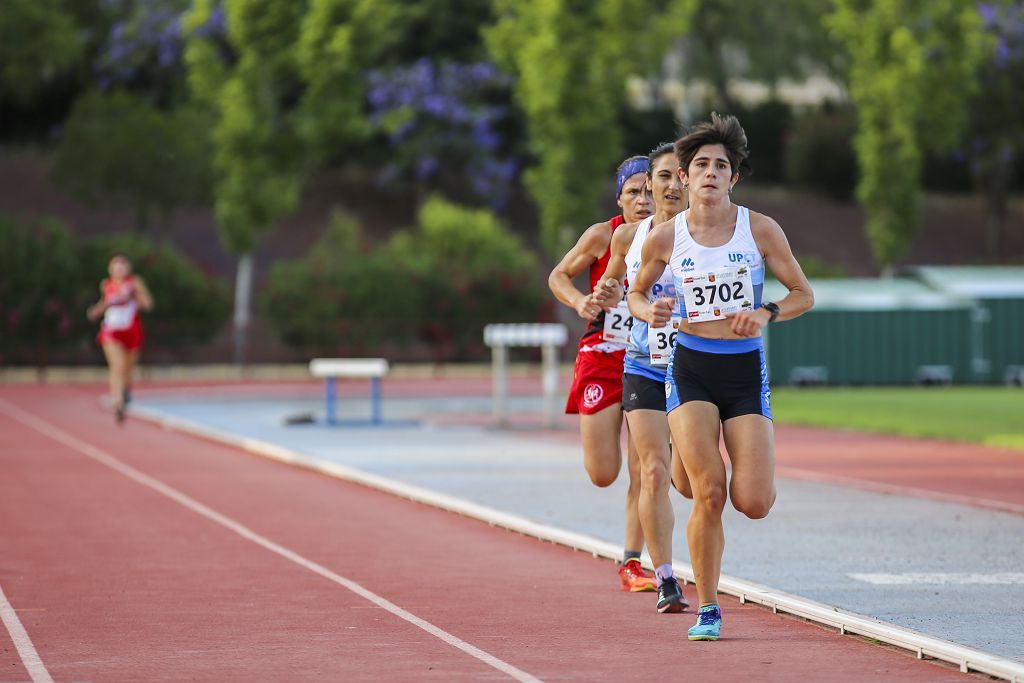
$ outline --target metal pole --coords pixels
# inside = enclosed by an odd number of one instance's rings
[[[506,404],[507,388],[507,376],[508,348],[499,344],[492,347],[492,357],[494,401],[494,416],[499,426],[503,427],[507,426],[507,408]]]
[[[985,345],[986,327],[991,317],[989,309],[981,306],[978,302],[974,302],[976,307],[972,310],[971,319],[971,365],[972,379],[976,384],[990,379],[991,363],[985,356]]]
[[[240,256],[237,267],[236,276],[233,322],[234,350],[234,360],[236,365],[242,367],[246,362],[247,338],[250,315],[250,307],[253,272],[253,253],[247,253]]]
[[[557,349],[553,343],[547,343],[542,346],[542,356],[543,372],[542,376],[543,398],[544,426],[552,429],[556,427],[558,418],[555,399],[557,388],[558,360]]]
[[[381,424],[381,380],[378,376],[371,378],[371,422],[374,424]]]
[[[335,384],[337,380],[333,377],[327,377],[325,380],[325,399],[326,421],[328,425],[332,425],[336,424],[335,410],[336,394],[336,389]]]

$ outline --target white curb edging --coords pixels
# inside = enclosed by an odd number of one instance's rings
[[[455,513],[521,534],[589,553],[595,558],[620,559],[623,547],[590,536],[535,522],[524,517],[338,464],[255,439],[244,437],[170,416],[148,408],[132,407],[131,414],[161,426],[239,448],[253,454],[316,471],[332,477],[360,484],[410,500]],[[1024,683],[1024,665],[1007,659],[866,616],[853,613],[741,579],[722,575],[718,592],[737,597],[741,603],[750,602],[838,629],[840,633],[860,635],[911,651],[920,659],[928,657],[957,665],[962,673],[978,672],[1016,683]],[[694,579],[690,563],[674,561],[672,565],[679,576],[690,582]]]

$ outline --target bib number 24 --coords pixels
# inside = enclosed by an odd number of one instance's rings
[[[633,326],[633,319],[628,309],[626,302],[620,302],[616,307],[609,310],[606,314],[603,332],[604,341],[628,344],[630,334]]]

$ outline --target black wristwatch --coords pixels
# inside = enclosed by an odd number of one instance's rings
[[[762,308],[770,312],[770,316],[769,323],[775,322],[780,312],[779,306],[775,303],[771,302],[767,302],[762,304]]]

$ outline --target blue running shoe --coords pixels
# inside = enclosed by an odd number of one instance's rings
[[[688,630],[688,639],[692,641],[705,640],[714,641],[719,638],[722,620],[720,608],[718,604],[711,604],[700,608],[698,615],[698,620],[696,624]]]

